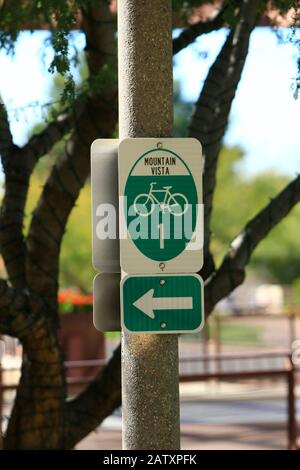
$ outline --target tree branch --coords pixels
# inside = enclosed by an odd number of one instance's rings
[[[71,131],[74,124],[73,115],[75,114],[71,111],[67,112],[69,113],[64,113],[58,116],[55,120],[51,121],[45,129],[40,133],[32,136],[28,143],[22,147],[21,151],[23,155],[30,155],[33,160],[32,165],[37,162],[39,158],[47,154],[57,142],[59,142],[65,134]],[[78,108],[78,104],[74,105]]]
[[[65,429],[64,448],[68,449],[72,448],[89,433],[96,429],[106,417],[110,416],[113,411],[121,405],[121,376],[120,345],[115,351],[109,362],[88,387],[77,397],[66,404],[65,417],[66,424]]]
[[[23,234],[23,229],[24,209],[28,190],[31,167],[29,160],[26,157],[21,159],[21,152],[18,146],[13,146],[9,151],[2,155],[2,161],[5,177],[5,191],[1,206],[0,221],[0,237],[1,251],[9,278],[14,287],[21,288],[25,286],[25,246]]]
[[[60,247],[66,224],[78,196],[90,171],[90,143],[98,137],[111,137],[117,123],[117,89],[115,83],[110,83],[102,89],[101,94],[94,94],[86,101],[84,109],[78,117],[76,109],[73,118],[74,130],[70,139],[66,144],[65,151],[57,160],[44,187],[36,209],[33,215],[27,239],[27,253],[26,274],[29,287],[36,292],[56,301]],[[115,30],[108,4],[99,1],[99,6],[95,8],[89,8],[87,17],[84,11],[84,19],[83,23],[86,30],[88,49],[87,54],[88,64],[93,73],[99,72],[102,66],[108,63],[108,56],[114,62],[116,58]],[[95,18],[96,22],[90,19]]]
[[[3,104],[1,96],[0,97],[0,154],[3,158],[4,157],[8,154],[13,145],[13,140],[9,124],[6,110],[4,104]]]
[[[37,135],[32,137],[28,143],[21,149],[13,144],[11,135],[4,107],[1,110],[2,119],[0,125],[0,130],[2,139],[0,143],[0,148],[5,177],[5,190],[4,197],[2,202],[0,220],[0,241],[2,254],[4,259],[9,278],[14,286],[18,288],[26,287],[25,262],[26,250],[23,232],[24,211],[29,185],[29,180],[35,164],[40,156],[46,154],[53,145],[62,138],[63,135],[70,130],[73,123],[73,114],[66,114],[59,116],[57,120],[50,123],[44,131]]]
[[[15,291],[14,289],[9,287],[7,282],[5,280],[1,279],[0,280],[0,317],[1,319],[6,316],[7,312],[10,313],[13,308],[14,310],[15,304]]]
[[[186,28],[182,31],[178,37],[173,40],[173,56],[179,52],[195,41],[196,38],[203,34],[206,34],[219,29],[223,27],[225,24],[223,17],[223,15],[225,8],[223,8],[212,20],[205,21],[205,22],[201,21],[197,23],[191,25]]]
[[[112,14],[105,1],[100,0],[99,5],[94,4],[94,6],[88,5],[86,7],[82,7],[82,26],[86,39],[86,53],[88,65],[91,76],[98,74],[104,64],[111,63],[116,65],[116,46],[115,35],[117,27],[117,18]]]
[[[216,303],[226,296],[242,283],[245,277],[245,269],[256,247],[268,234],[292,209],[296,204],[300,202],[300,176],[299,176],[287,186],[264,208],[251,220],[247,224],[244,229],[233,241],[221,265],[208,281],[206,287],[205,292],[206,314],[210,313]]]
[[[5,190],[1,205],[0,220],[0,239],[1,253],[3,257],[9,277],[15,287],[20,287],[24,285],[24,275],[25,267],[24,254],[25,256],[23,233],[22,234],[25,199],[26,198],[29,180],[28,169],[28,161],[25,159],[20,159],[20,148],[14,145],[5,107],[1,102],[0,115],[0,149],[1,159],[5,176]]]
[[[18,326],[17,326],[20,322],[20,312],[25,309],[27,301],[28,300],[24,292],[16,290],[16,289],[9,287],[8,282],[0,278],[0,334],[6,334],[12,336],[17,336],[18,330]]]
[[[240,79],[248,51],[249,39],[251,32],[255,26],[257,17],[259,0],[250,1],[244,0],[241,3],[240,11],[236,25],[229,34],[222,49],[210,70],[196,105],[189,129],[189,135],[200,140],[203,146],[205,157],[204,184],[204,243],[205,263],[202,274],[205,279],[214,269],[214,263],[209,249],[210,233],[210,220],[214,189],[216,181],[216,169],[222,140],[227,124],[232,102]]]

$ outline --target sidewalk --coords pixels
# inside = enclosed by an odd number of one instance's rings
[[[213,425],[183,424],[181,427],[181,444],[182,450],[282,450],[286,450],[286,429],[284,423],[276,424],[272,424],[265,425]],[[116,450],[121,449],[121,431],[117,430],[101,429],[101,426],[98,431],[92,433],[75,447],[79,450]]]
[[[181,446],[183,450],[193,449],[202,450],[285,450],[287,446],[287,432],[286,385],[281,383],[234,383],[209,381],[201,383],[180,383],[181,407]],[[118,412],[106,419],[100,427],[77,445],[77,449],[101,449],[114,450],[121,449],[121,414],[119,410]],[[297,392],[298,398],[300,390],[298,385]],[[298,417],[300,411],[298,402]]]
[[[193,401],[197,400],[206,401],[223,400],[221,401],[244,400],[266,399],[285,398],[287,391],[287,384],[280,382],[277,383],[268,381],[264,382],[257,382],[250,383],[246,381],[236,382],[224,382],[211,380],[211,381],[180,383],[180,396],[181,402]],[[295,397],[300,399],[300,384],[295,387]]]

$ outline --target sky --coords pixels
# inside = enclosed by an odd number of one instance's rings
[[[248,56],[232,107],[228,129],[225,136],[225,144],[232,146],[239,145],[245,151],[245,157],[240,169],[248,175],[266,170],[275,170],[292,175],[300,171],[300,98],[295,100],[292,87],[297,69],[296,63],[297,55],[297,48],[289,42],[281,45],[273,30],[269,28],[255,28],[251,36]],[[198,38],[195,44],[176,55],[174,77],[182,83],[182,95],[185,100],[195,102],[199,95],[209,68],[220,50],[227,34],[224,29]]]
[[[230,114],[229,126],[224,139],[226,145],[239,146],[244,150],[245,156],[239,169],[245,176],[267,170],[274,170],[294,176],[300,169],[300,97],[296,101],[293,96],[292,84],[296,74],[297,49],[289,42],[281,44],[276,35],[270,28],[256,28],[251,36],[249,54]],[[51,100],[51,75],[47,72],[52,56],[51,46],[44,48],[44,43],[50,33],[44,31],[32,33],[25,32],[20,35],[14,57],[8,57],[3,50],[0,54],[0,94],[7,107],[15,143],[21,145],[25,143],[31,128],[43,119],[47,107],[40,107]],[[216,57],[226,37],[226,30],[221,30],[199,37],[195,43],[178,54],[174,60],[174,78],[180,81],[183,99],[194,102],[197,100],[209,68]],[[72,44],[79,50],[83,49],[85,44],[83,35],[78,32],[72,34]]]
[[[12,132],[16,144],[22,145],[26,142],[28,134],[34,125],[42,121],[48,107],[40,105],[51,102],[51,90],[53,75],[47,71],[53,58],[52,48],[49,43],[49,32],[45,31],[39,31],[34,33],[26,32],[21,33],[15,47],[15,52],[13,56],[9,56],[3,51],[0,52],[0,94],[7,108]],[[71,44],[71,52],[73,52],[75,46],[79,51],[83,49],[85,45],[84,34],[75,32],[71,34],[70,42]],[[74,79],[79,78],[76,70],[73,66]]]

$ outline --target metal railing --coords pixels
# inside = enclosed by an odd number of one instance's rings
[[[222,354],[206,355],[198,357],[188,357],[180,359],[180,365],[189,364],[198,365],[200,364],[213,366],[205,369],[204,372],[195,370],[194,372],[184,373],[180,373],[180,382],[196,382],[213,380],[226,381],[254,380],[283,378],[286,384],[287,418],[287,439],[288,443],[287,447],[290,451],[299,449],[297,439],[297,424],[296,407],[295,384],[295,373],[300,371],[295,368],[292,360],[292,356],[290,352],[283,351],[281,352],[259,353],[247,354]],[[246,360],[263,361],[276,358],[282,360],[282,365],[278,368],[255,368],[251,370],[229,370],[228,365],[231,361],[241,361]],[[107,360],[92,360],[65,362],[66,371],[78,368],[99,368],[99,371],[106,365]],[[94,376],[77,377],[69,377],[67,372],[67,383],[71,390],[90,383],[94,378]],[[2,418],[3,402],[3,396],[6,391],[17,389],[18,383],[3,384],[1,379],[2,375],[2,371],[0,367],[0,410]],[[4,371],[19,372],[19,368],[11,368]],[[227,360],[227,371],[223,369],[222,365]],[[2,430],[1,434],[0,445],[2,440]]]

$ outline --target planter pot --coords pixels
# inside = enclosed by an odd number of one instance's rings
[[[60,335],[61,342],[65,353],[65,361],[80,361],[98,359],[105,359],[105,340],[104,335],[96,330],[93,324],[93,316],[92,312],[79,313],[75,313],[60,314],[60,320],[61,324]],[[79,368],[69,369],[67,375],[68,377],[77,378],[82,377],[82,378],[94,376],[100,368],[94,367],[77,367]]]

